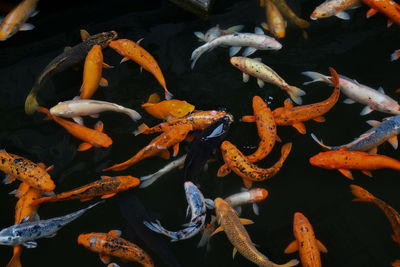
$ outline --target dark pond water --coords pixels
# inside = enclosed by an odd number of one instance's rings
[[[7,41],[0,43],[0,146],[8,151],[54,167],[51,174],[57,185],[56,191],[61,192],[96,180],[103,174],[102,169],[127,159],[152,140],[153,136],[135,136],[131,133],[139,126],[124,115],[106,112],[100,116],[105,125],[105,132],[115,141],[110,148],[77,152],[78,141],[56,123],[43,120],[43,114],[25,115],[23,107],[25,98],[42,69],[67,46],[72,46],[80,42],[79,30],[83,28],[93,34],[110,30],[118,31],[119,37],[136,41],[144,37],[141,45],[156,58],[164,74],[168,87],[177,99],[187,100],[201,110],[226,108],[236,118],[227,137],[246,154],[252,153],[259,141],[255,125],[239,122],[237,118],[251,113],[251,99],[255,94],[270,100],[270,108],[281,107],[287,95],[275,86],[267,84],[261,90],[253,77],[247,84],[243,83],[241,73],[229,63],[228,48],[218,48],[203,55],[192,71],[189,60],[192,51],[200,45],[193,31],[205,31],[219,23],[223,28],[239,24],[245,25],[244,31],[251,32],[264,20],[264,10],[258,6],[258,1],[227,1],[217,0],[211,16],[206,20],[198,18],[167,1],[124,1],[92,1],[59,3],[43,0],[38,3],[39,14],[28,21],[36,26],[35,30],[19,33]],[[328,144],[337,145],[351,141],[369,128],[365,121],[371,119],[381,120],[388,115],[374,112],[366,116],[359,116],[361,104],[345,105],[341,96],[339,103],[327,114],[325,123],[306,122],[307,134],[302,136],[292,127],[279,127],[278,134],[284,142],[293,142],[293,148],[282,170],[270,180],[255,185],[268,189],[270,195],[260,206],[260,216],[255,216],[249,206],[243,209],[242,216],[256,222],[246,228],[259,250],[275,262],[283,263],[299,254],[286,255],[282,252],[293,239],[292,226],[293,214],[298,211],[306,215],[312,224],[317,237],[330,251],[322,256],[323,266],[387,266],[400,255],[399,246],[390,238],[392,230],[384,214],[375,206],[364,203],[353,203],[349,187],[352,183],[362,186],[397,209],[400,209],[399,189],[400,185],[399,173],[391,170],[373,171],[374,177],[370,178],[357,171],[352,172],[356,180],[351,181],[336,171],[323,170],[309,165],[308,159],[322,150],[308,135],[313,132]],[[368,8],[363,7],[350,11],[351,19],[347,21],[332,18],[311,22],[307,41],[296,27],[289,23],[286,37],[282,41],[283,47],[279,52],[258,51],[253,55],[260,58],[277,72],[289,83],[300,87],[308,93],[302,100],[307,104],[324,100],[331,94],[332,88],[323,83],[301,86],[309,79],[299,73],[310,70],[328,74],[328,66],[334,67],[338,72],[374,88],[383,87],[388,95],[398,99],[394,92],[400,85],[400,62],[389,62],[390,54],[400,47],[400,31],[398,26],[386,27],[386,19],[380,13],[368,20],[364,17]],[[102,266],[98,256],[77,244],[77,235],[86,232],[107,232],[112,229],[122,229],[122,236],[144,248],[153,258],[157,266],[163,266],[162,261],[138,238],[127,234],[127,225],[120,214],[117,195],[62,229],[55,238],[39,240],[37,249],[24,249],[22,259],[23,266]],[[159,122],[145,113],[140,106],[154,92],[162,93],[162,89],[152,75],[145,71],[141,73],[137,64],[130,62],[119,65],[121,57],[109,48],[104,53],[105,62],[116,67],[103,72],[109,83],[109,88],[99,88],[94,98],[120,104],[138,110],[147,124],[154,125]],[[182,170],[176,169],[146,189],[134,189],[128,194],[135,194],[147,209],[157,215],[168,229],[178,229],[185,221],[186,202],[182,184]],[[210,251],[195,248],[200,237],[168,244],[182,266],[255,266],[238,254],[232,261],[232,246],[223,233],[212,238]],[[49,108],[61,101],[72,99],[78,93],[82,80],[82,68],[76,70],[72,69],[55,76],[43,87],[39,96],[41,105]],[[225,197],[240,190],[243,182],[234,174],[221,178],[216,177],[217,170],[223,162],[219,150],[216,159],[201,176],[199,182],[203,193],[207,198]],[[1,214],[0,229],[13,224],[16,198],[7,194],[18,186],[18,182],[0,187]],[[41,218],[49,218],[63,215],[89,205],[76,200],[62,203],[44,204],[39,211]],[[138,177],[154,172],[170,161],[159,158],[149,158],[118,174],[128,174]],[[306,19],[321,1],[287,1],[298,15]],[[0,250],[0,265],[5,266],[11,257],[13,248],[3,246]],[[281,145],[277,144],[271,155],[259,165],[265,167],[270,166],[278,157]],[[399,154],[387,143],[378,150],[383,154],[397,158]],[[186,142],[181,147],[181,155],[190,147]],[[134,266],[136,263],[124,263],[115,259],[122,266]],[[87,118],[88,125],[93,125],[97,120]]]

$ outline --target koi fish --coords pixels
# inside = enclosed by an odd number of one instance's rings
[[[400,133],[400,114],[386,119],[381,122],[373,120],[368,120],[367,123],[373,127],[351,142],[347,144],[339,146],[328,146],[323,144],[323,142],[318,140],[314,134],[311,134],[312,138],[320,145],[324,148],[330,150],[343,150],[343,149],[355,151],[368,151],[371,153],[377,153],[377,147],[386,141],[387,141],[392,145],[395,150],[398,146],[398,141],[397,137]]]
[[[32,221],[29,222],[29,217],[24,217],[24,219],[18,224],[5,228],[0,231],[0,244],[3,245],[13,246],[16,245],[22,245],[28,248],[35,248],[37,245],[36,239],[43,238],[50,238],[55,236],[58,230],[60,230],[62,227],[76,219],[82,215],[88,210],[103,202],[104,201],[100,201],[89,206],[85,208],[72,213],[68,214],[64,216],[57,217],[46,220]]]
[[[327,18],[333,16],[335,16],[341,19],[345,20],[349,20],[350,18],[349,14],[345,11],[350,9],[354,9],[360,7],[361,5],[361,0],[329,0],[324,2],[315,8],[310,17],[310,19],[315,20],[323,18]]]
[[[210,199],[205,199],[203,195],[199,189],[190,181],[186,181],[184,184],[185,193],[188,204],[187,215],[191,214],[191,219],[189,223],[185,224],[186,228],[179,230],[175,232],[169,231],[164,228],[158,220],[155,222],[144,221],[143,223],[150,229],[161,234],[163,234],[171,238],[171,242],[188,239],[194,236],[202,230],[203,230],[206,217],[206,209],[214,209],[214,202]]]
[[[239,218],[235,210],[226,202],[220,198],[216,198],[214,201],[218,224],[221,225],[213,232],[212,236],[213,235],[219,232],[224,231],[229,240],[234,247],[233,254],[234,257],[237,251],[247,259],[259,266],[270,267],[275,266],[275,267],[279,266],[283,267],[295,266],[300,262],[295,259],[291,260],[285,264],[279,265],[269,260],[267,257],[257,250],[248,233],[243,225],[248,224],[252,224],[253,222],[247,219]]]
[[[113,68],[111,66],[103,62],[103,57],[102,50],[101,46],[96,44],[91,48],[86,57],[84,66],[83,77],[83,83],[80,89],[81,94],[80,95],[80,99],[87,99],[91,98],[96,91],[99,85],[103,87],[108,87],[108,81],[102,77],[102,68],[104,67],[109,68]]]
[[[313,120],[319,122],[325,121],[325,119],[322,115],[326,113],[335,105],[339,98],[340,91],[339,86],[339,79],[334,69],[330,68],[331,73],[332,72],[333,76],[332,80],[334,81],[335,85],[334,91],[330,97],[324,101],[312,104],[293,107],[292,102],[288,99],[284,101],[284,107],[277,108],[272,112],[274,116],[275,122],[277,126],[288,126],[290,125],[297,129],[299,133],[304,134],[306,133],[306,129],[303,123],[304,121]],[[255,122],[255,116],[243,116],[241,120],[245,122]]]
[[[80,116],[87,116],[98,117],[98,114],[105,111],[110,111],[123,113],[127,115],[134,121],[141,119],[141,115],[133,109],[126,108],[117,104],[104,101],[95,100],[87,99],[79,99],[78,98],[68,101],[60,102],[55,106],[50,109],[50,114],[56,116],[67,118],[72,118],[76,122],[81,125],[83,125],[83,120]]]
[[[253,212],[257,215],[259,215],[259,209],[257,204],[256,203],[260,202],[267,198],[268,194],[267,190],[263,188],[254,188],[250,190],[245,190],[239,193],[234,194],[224,199],[230,206],[236,210],[239,215],[241,212],[241,206],[245,204],[252,203]]]
[[[8,176],[4,179],[3,183],[8,184],[12,182],[16,179],[28,184],[33,187],[39,190],[46,192],[52,192],[56,186],[50,176],[45,169],[27,159],[17,155],[9,153],[2,149],[0,152],[0,170],[4,172]]]
[[[238,25],[230,27],[224,30],[219,27],[219,25],[215,25],[217,26],[211,28],[205,33],[200,32],[198,31],[193,34],[200,39],[198,40],[204,42],[209,42],[222,35],[230,34],[236,32],[240,32],[244,27],[244,25]]]
[[[366,17],[369,18],[376,14],[377,12],[381,12],[383,14],[388,18],[387,25],[388,27],[392,25],[393,22],[400,26],[400,5],[395,2],[396,1],[390,0],[362,0],[366,5],[370,7],[370,10],[367,12]]]
[[[100,258],[103,263],[107,264],[111,261],[111,256],[117,257],[123,260],[128,261],[137,262],[141,264],[146,267],[150,267],[154,266],[153,260],[151,258],[146,252],[136,245],[120,237],[121,233],[119,230],[112,230],[107,233],[94,233],[80,234],[78,237],[78,244],[82,245],[94,252],[99,253]],[[108,266],[119,266],[114,263],[112,263]]]
[[[396,50],[391,54],[391,61],[394,61],[398,59],[399,57],[400,59],[400,49]],[[399,92],[399,90],[395,91],[398,92]]]
[[[400,267],[400,260],[398,259],[391,263],[392,265],[392,267]]]
[[[357,198],[352,201],[361,202],[367,202],[375,204],[378,207],[384,212],[390,223],[392,227],[394,234],[393,233],[392,238],[400,247],[400,216],[398,212],[393,208],[380,199],[374,196],[366,190],[358,186],[354,185],[350,185],[351,189],[351,191],[355,197]]]
[[[278,50],[282,48],[282,45],[278,41],[271,37],[265,35],[262,29],[258,27],[255,28],[255,33],[236,33],[224,35],[218,37],[211,41],[207,42],[203,45],[194,50],[191,56],[192,63],[191,68],[193,69],[195,64],[199,58],[202,54],[215,48],[219,46],[231,46],[229,54],[231,57],[238,53],[242,47],[247,46],[242,56],[248,56],[252,54],[258,50]]]
[[[138,129],[133,133],[136,135],[143,133],[144,134],[151,134],[155,133],[168,131],[170,129],[175,126],[180,125],[186,124],[191,126],[192,130],[202,130],[209,126],[216,121],[227,115],[227,112],[221,111],[209,110],[211,111],[195,111],[185,116],[186,117],[179,118],[162,123],[150,128],[145,124],[140,125]]]
[[[249,79],[249,75],[257,78],[257,82],[260,88],[264,87],[264,82],[275,84],[283,90],[287,92],[293,101],[298,104],[302,104],[301,96],[305,95],[306,93],[297,87],[288,85],[276,72],[266,65],[261,62],[261,59],[254,59],[243,57],[231,57],[230,62],[234,66],[243,72],[243,82],[247,82]]]
[[[65,49],[64,52],[59,55],[50,62],[44,69],[39,76],[30,92],[27,97],[25,103],[25,112],[29,115],[33,113],[36,109],[38,105],[37,96],[41,88],[45,83],[48,80],[55,74],[63,71],[73,66],[77,65],[84,60],[87,54],[94,45],[100,45],[103,49],[108,46],[109,42],[117,37],[117,33],[114,31],[105,32],[90,36],[88,32],[84,30],[80,31],[83,42],[68,49]]]
[[[52,119],[66,129],[70,134],[83,141],[85,141],[78,146],[78,151],[84,151],[90,149],[92,146],[97,147],[108,147],[112,144],[112,140],[109,136],[102,132],[103,128],[103,124],[100,120],[96,125],[94,130],[86,127],[58,117],[51,115],[48,109],[39,106],[37,109],[38,111],[47,115],[45,119]]]
[[[381,87],[377,90],[371,88],[365,85],[360,84],[356,81],[341,75],[339,75],[340,79],[339,81],[341,90],[348,98],[343,102],[347,104],[352,104],[356,102],[366,105],[362,111],[361,111],[360,115],[364,115],[368,114],[374,110],[382,112],[396,115],[400,114],[400,105],[394,100],[387,95],[385,93]],[[321,81],[325,82],[329,84],[331,83],[328,76],[315,72],[308,71],[306,72],[302,72],[302,74],[307,76],[314,80],[307,82],[303,84],[309,84],[315,82]]]
[[[102,176],[102,179],[93,182],[83,186],[58,194],[46,197],[39,198],[32,203],[32,206],[37,206],[43,203],[50,202],[56,202],[68,200],[79,199],[83,202],[90,200],[98,196],[102,196],[102,199],[110,198],[120,192],[122,192],[138,186],[140,183],[140,179],[130,176],[115,176],[117,177]]]
[[[227,175],[233,170],[237,175],[241,177],[246,188],[251,188],[253,182],[258,181],[256,182],[263,181],[269,179],[274,176],[278,173],[290,152],[291,151],[292,143],[287,143],[281,147],[281,156],[279,160],[271,167],[267,169],[260,168],[255,165],[248,160],[233,144],[228,141],[224,141],[221,146],[222,155],[224,160],[225,164],[220,167],[217,174],[218,177],[222,177]]]
[[[366,175],[372,177],[371,170],[375,170],[385,168],[393,169],[399,171],[400,171],[400,161],[383,155],[379,155],[370,153],[355,151],[337,150],[339,151],[332,151],[322,152],[312,157],[311,157],[309,161],[311,165],[327,169],[337,169],[341,173],[348,178],[353,180],[353,177],[351,173],[350,169],[360,170]]]
[[[168,100],[172,98],[173,96],[167,89],[164,77],[159,66],[153,56],[144,49],[139,45],[140,41],[136,43],[130,40],[126,39],[118,39],[110,42],[109,46],[122,56],[124,57],[121,62],[121,63],[128,60],[132,60],[137,63],[143,68],[151,73],[158,81],[160,85],[164,88],[165,98]]]
[[[149,98],[147,102],[141,106],[145,111],[154,117],[160,119],[166,120],[170,120],[183,117],[190,113],[194,110],[195,106],[190,104],[185,101],[173,99],[169,100],[159,101],[160,99],[157,94],[152,94]]]
[[[192,130],[190,125],[182,124],[184,125],[178,125],[172,128],[155,138],[146,146],[138,152],[132,157],[123,163],[117,164],[102,170],[105,171],[110,171],[108,170],[119,171],[124,170],[142,160],[146,158],[158,155],[162,157],[167,159],[170,157],[170,153],[168,150],[169,147],[173,147],[173,155],[176,156],[179,151],[179,143],[185,140],[188,133]]]
[[[284,38],[285,36],[287,23],[280,12],[277,8],[271,1],[267,0],[265,0],[266,21],[261,24],[264,29],[270,32],[277,38]]]
[[[38,0],[24,0],[9,12],[5,18],[1,20],[0,29],[0,41],[4,41],[11,37],[19,31],[25,31],[34,29],[34,25],[25,22],[31,17],[35,16],[38,12],[36,8]]]
[[[303,266],[321,267],[320,251],[326,253],[327,253],[327,249],[315,236],[312,226],[306,217],[300,212],[296,212],[294,215],[293,228],[293,232],[296,240],[290,243],[283,253],[287,253],[285,254],[296,252],[298,249],[302,265]]]

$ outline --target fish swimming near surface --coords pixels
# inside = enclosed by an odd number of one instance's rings
[[[70,134],[83,141],[78,148],[78,151],[84,151],[89,149],[94,146],[95,147],[108,147],[112,144],[112,140],[109,136],[102,132],[103,130],[103,123],[100,121],[97,123],[94,129],[91,129],[86,127],[50,114],[50,111],[45,108],[41,107],[37,107],[38,111],[47,115],[46,118],[54,120],[56,122],[66,129]]]
[[[393,208],[382,200],[376,197],[364,189],[359,186],[354,185],[350,185],[351,191],[356,198],[352,201],[359,202],[366,202],[374,204],[382,210],[388,219],[392,227],[393,231],[392,239],[400,246],[400,216],[398,212]]]
[[[259,266],[270,267],[285,267],[296,266],[299,262],[298,260],[294,259],[284,264],[280,265],[270,261],[267,257],[257,250],[247,231],[246,230],[243,225],[246,224],[250,224],[254,223],[251,220],[239,218],[235,210],[226,202],[220,198],[216,198],[214,201],[216,214],[217,216],[217,221],[220,226],[214,231],[213,235],[219,232],[224,231],[229,240],[234,247],[233,256],[238,252],[247,259],[252,262]]]
[[[94,252],[99,253],[100,260],[107,265],[110,261],[112,256],[120,258],[121,260],[135,262],[139,263],[143,266],[148,267],[153,267],[154,265],[153,261],[149,255],[142,249],[136,245],[120,237],[121,233],[119,230],[112,230],[107,233],[94,233],[80,234],[78,237],[78,244],[82,245]],[[108,266],[118,267],[118,265],[114,263],[110,263]]]
[[[241,191],[243,192],[236,193],[227,197],[224,199],[230,206],[236,210],[239,215],[240,215],[241,211],[241,206],[245,204],[252,204],[253,212],[257,215],[259,215],[259,209],[257,203],[262,201],[267,198],[268,194],[267,190],[263,188],[252,188],[254,189],[246,190]]]
[[[35,16],[39,12],[35,9],[39,0],[23,0],[14,8],[8,13],[6,17],[0,20],[1,24],[0,25],[0,41],[4,41],[8,39],[19,31],[25,31],[34,29],[34,25],[25,22],[31,17]]]
[[[375,170],[385,168],[392,169],[400,171],[400,161],[393,158],[387,156],[364,152],[356,151],[338,150],[336,151],[332,151],[322,152],[312,157],[311,157],[309,161],[311,165],[327,169],[336,169],[345,176],[350,179],[353,179],[353,177],[350,170],[360,170],[366,175],[372,177],[371,170]]]
[[[85,116],[98,117],[99,113],[109,111],[122,113],[127,115],[134,121],[140,120],[141,116],[138,112],[132,109],[126,108],[117,104],[104,101],[87,99],[79,99],[77,98],[69,101],[60,102],[55,106],[50,109],[50,114],[55,116],[67,118],[72,118],[76,122],[81,125],[83,125],[83,120],[80,116]]]
[[[265,35],[262,29],[258,27],[255,28],[255,33],[236,33],[224,35],[218,37],[211,41],[207,42],[193,51],[191,57],[192,62],[191,67],[193,69],[195,64],[199,58],[202,54],[215,48],[219,46],[231,46],[229,53],[231,57],[238,53],[242,47],[247,47],[244,52],[242,56],[248,56],[252,54],[258,50],[278,50],[282,48],[282,45],[276,40],[272,37]]]
[[[266,0],[264,1],[266,17],[266,22],[261,23],[262,27],[266,30],[268,31],[277,38],[284,38],[286,33],[286,29],[287,23],[278,9],[270,0]]]
[[[244,156],[240,150],[236,148],[233,144],[228,141],[224,141],[221,145],[221,150],[222,154],[225,164],[220,167],[217,174],[218,177],[222,177],[227,175],[233,170],[237,175],[241,177],[246,188],[251,188],[253,182],[258,182],[267,180],[274,176],[278,173],[290,152],[291,151],[292,143],[287,143],[281,147],[281,156],[279,160],[271,167],[266,169],[260,168],[254,164],[249,161],[246,156]]]
[[[361,111],[360,115],[364,115],[368,114],[374,110],[382,112],[396,115],[400,114],[400,106],[397,101],[396,101],[387,95],[385,93],[381,87],[377,90],[361,84],[356,81],[341,75],[339,75],[340,90],[345,94],[348,98],[343,101],[347,104],[352,104],[356,102],[366,105],[362,111]],[[302,74],[307,76],[314,80],[307,82],[303,84],[309,84],[315,82],[321,81],[330,84],[332,83],[328,76],[315,72],[308,71],[302,72]]]
[[[315,8],[310,17],[313,21],[314,20],[331,17],[331,16],[335,16],[339,18],[344,20],[348,20],[350,19],[350,15],[346,12],[345,11],[350,9],[354,9],[360,7],[361,5],[361,0],[329,0],[324,2]]]
[[[383,14],[388,18],[387,25],[388,27],[392,25],[393,22],[400,26],[400,5],[394,1],[392,0],[361,0],[371,9],[367,12],[366,17],[369,18],[379,12]]]
[[[167,90],[166,83],[162,72],[157,62],[152,55],[139,45],[140,41],[136,43],[130,40],[126,39],[118,39],[110,42],[109,46],[119,54],[124,57],[121,62],[128,61],[126,60],[131,60],[139,64],[143,68],[148,71],[157,79],[160,84],[164,89],[165,97],[166,100],[172,99],[173,95]]]
[[[221,143],[225,138],[229,131],[230,125],[233,121],[233,117],[229,114],[225,116],[212,124],[203,130],[197,135],[191,145],[190,149],[187,154],[184,165],[183,172],[183,179],[185,180],[196,181],[199,177],[207,162],[213,154],[216,148],[220,146]]]
[[[288,246],[285,250],[285,253],[292,253],[298,251],[301,259],[302,266],[317,267],[322,267],[321,263],[320,252],[328,253],[326,247],[317,239],[315,237],[314,231],[308,219],[300,212],[296,212],[294,215],[293,228],[293,232],[296,239],[291,243]]]
[[[244,25],[238,25],[230,27],[226,29],[225,30],[221,29],[219,25],[216,25],[208,30],[206,33],[198,32],[200,31],[194,32],[195,36],[199,38],[199,41],[205,42],[209,42],[222,35],[230,34],[236,32],[240,32],[244,27]]]
[[[35,248],[37,245],[36,239],[44,238],[50,238],[55,236],[58,230],[60,230],[62,227],[76,219],[82,215],[88,210],[103,202],[104,201],[100,201],[89,206],[85,208],[72,213],[66,215],[45,220],[32,221],[28,221],[30,217],[24,217],[24,219],[18,224],[5,228],[0,231],[0,245],[6,245],[11,246],[18,245],[22,245],[28,248]]]
[[[243,72],[243,81],[246,82],[249,80],[249,75],[257,78],[257,82],[260,88],[264,87],[264,82],[272,83],[288,93],[292,100],[297,104],[302,104],[301,96],[304,96],[306,93],[302,90],[294,86],[291,86],[283,79],[273,70],[269,67],[261,62],[261,59],[254,59],[243,57],[231,57],[230,62],[234,66]]]
[[[110,41],[118,37],[116,31],[111,31],[105,32],[90,36],[88,32],[84,30],[81,30],[81,35],[83,42],[65,50],[48,64],[40,74],[33,87],[27,97],[25,101],[25,112],[29,115],[35,112],[38,105],[37,96],[41,88],[54,74],[59,73],[69,68],[77,65],[81,63],[85,58],[87,54],[95,44],[100,45],[103,49],[107,47]]]
[[[36,164],[29,160],[20,156],[6,152],[3,148],[0,152],[0,170],[8,176],[2,182],[8,184],[12,182],[16,179],[28,184],[33,187],[44,192],[52,192],[56,186],[47,171],[38,164]]]
[[[314,134],[311,134],[312,138],[320,145],[324,148],[328,150],[343,150],[343,149],[355,151],[367,151],[371,153],[377,153],[377,147],[387,141],[392,145],[395,150],[398,146],[398,139],[397,137],[400,133],[400,114],[386,119],[381,122],[373,120],[368,120],[367,123],[373,127],[351,142],[347,144],[339,146],[328,146],[322,143],[324,142],[318,140]]]
[[[204,227],[206,216],[206,209],[214,209],[214,202],[210,199],[205,199],[203,195],[199,189],[190,181],[186,181],[184,184],[186,198],[188,203],[188,214],[191,213],[191,219],[189,223],[185,224],[185,228],[175,232],[169,231],[162,226],[158,220],[155,222],[144,221],[143,223],[150,229],[161,234],[163,234],[171,238],[171,242],[185,239],[189,239],[201,231]]]

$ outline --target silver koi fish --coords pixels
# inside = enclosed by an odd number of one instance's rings
[[[224,35],[232,33],[241,31],[244,27],[244,25],[238,25],[230,27],[229,28],[224,30],[219,27],[219,25],[216,25],[216,26],[209,29],[206,33],[198,32],[194,32],[195,36],[199,38],[199,41],[205,42],[209,42],[222,35]]]
[[[143,223],[150,229],[154,231],[165,235],[171,238],[171,242],[185,239],[189,239],[201,231],[204,227],[206,216],[206,208],[213,209],[215,205],[211,199],[205,199],[199,189],[190,181],[186,181],[184,184],[185,192],[188,204],[189,204],[187,214],[188,216],[191,212],[191,219],[189,223],[185,224],[186,228],[175,232],[169,231],[162,227],[159,221],[153,222],[144,221]]]

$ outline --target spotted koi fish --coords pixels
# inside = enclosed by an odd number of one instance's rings
[[[361,6],[361,0],[329,0],[324,2],[315,8],[310,17],[313,20],[335,16],[341,19],[345,20],[349,20],[350,18],[349,14],[344,11],[351,9],[357,8]]]
[[[388,18],[387,25],[388,27],[392,25],[393,22],[400,26],[400,5],[394,1],[392,0],[362,0],[366,5],[370,7],[370,10],[369,10],[366,15],[368,19],[369,18],[379,12],[383,14]]]
[[[264,29],[269,31],[270,32],[277,38],[284,38],[285,36],[287,23],[278,9],[270,0],[265,0],[264,3],[265,7],[266,21],[261,24]]]

